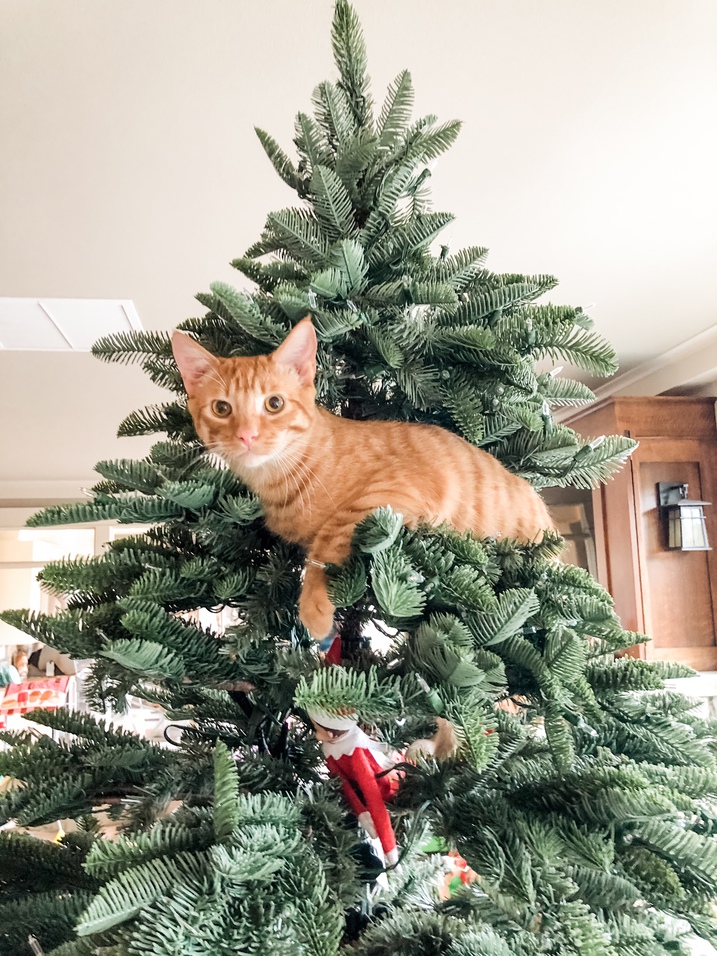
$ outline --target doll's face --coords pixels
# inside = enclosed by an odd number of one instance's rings
[[[312,720],[317,740],[321,743],[330,743],[335,742],[345,737],[349,730],[343,730],[327,728],[319,724]]]

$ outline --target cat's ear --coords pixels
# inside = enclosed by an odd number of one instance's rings
[[[172,350],[187,392],[191,396],[204,376],[217,370],[217,359],[187,334],[179,330],[175,330],[172,337]]]
[[[316,333],[310,318],[308,316],[295,326],[284,341],[272,354],[273,359],[276,363],[292,369],[297,372],[302,385],[312,385],[316,374],[316,356],[317,344]]]

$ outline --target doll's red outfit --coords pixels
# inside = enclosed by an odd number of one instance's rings
[[[342,779],[342,791],[353,812],[359,817],[365,813],[369,814],[384,853],[388,857],[394,857],[396,849],[396,840],[385,803],[395,795],[399,784],[396,773],[383,773],[393,769],[396,761],[389,757],[378,742],[370,738],[354,724],[344,737],[334,742],[321,743],[330,773]]]
[[[332,756],[327,757],[327,766],[331,774],[342,778],[342,790],[351,808],[357,817],[367,811],[370,815],[385,854],[396,848],[396,840],[385,805],[386,801],[391,799],[398,789],[398,782],[394,774],[379,776],[386,768],[381,766],[370,750],[358,747],[350,754],[343,754],[337,760]]]

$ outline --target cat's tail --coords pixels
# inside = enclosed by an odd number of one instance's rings
[[[459,742],[454,725],[445,718],[437,717],[437,732],[432,738],[417,740],[410,744],[406,751],[406,759],[414,760],[421,756],[431,756],[439,762],[447,759],[455,755],[459,746]]]

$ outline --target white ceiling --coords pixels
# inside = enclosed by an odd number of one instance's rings
[[[376,99],[403,66],[413,71],[418,112],[465,120],[458,143],[433,172],[435,206],[459,215],[448,231],[454,249],[469,243],[488,245],[494,270],[553,273],[562,280],[553,300],[589,305],[600,331],[615,343],[625,370],[654,357],[717,323],[715,280],[717,257],[717,4],[712,0],[442,0],[355,0],[365,28]],[[4,145],[0,162],[0,296],[133,300],[145,328],[165,328],[202,311],[192,296],[217,278],[242,283],[227,263],[258,238],[266,212],[292,203],[292,194],[275,175],[252,131],[259,124],[290,150],[295,112],[308,107],[312,86],[333,73],[329,39],[331,0],[103,0],[0,0],[0,128]],[[134,368],[105,366],[85,354],[0,352],[0,499],[4,482],[88,478],[97,458],[143,454],[148,442],[113,438],[118,421],[133,408],[164,397]]]
[[[0,297],[0,349],[27,351],[90,351],[98,337],[142,329],[132,301],[97,299],[37,299],[29,297]]]

